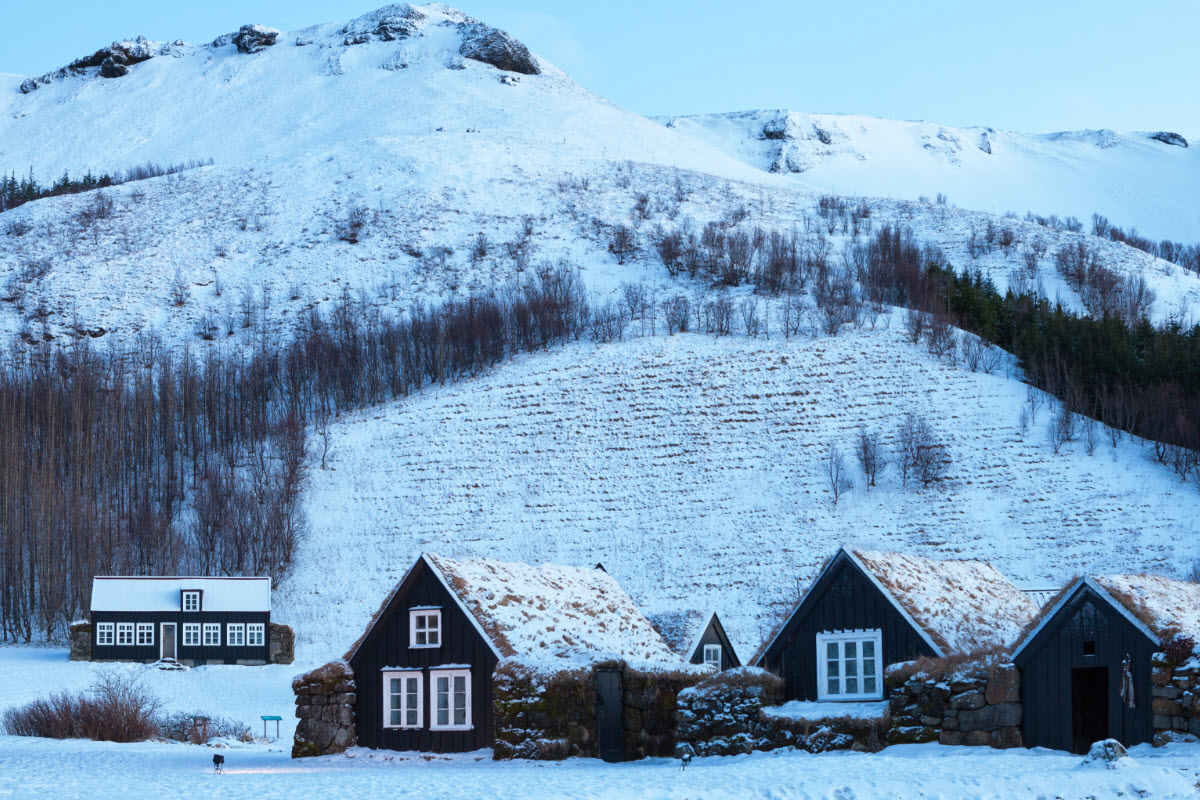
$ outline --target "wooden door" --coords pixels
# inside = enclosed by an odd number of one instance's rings
[[[595,675],[596,690],[595,711],[597,730],[597,755],[607,762],[619,762],[624,760],[623,734],[622,730],[623,710],[623,702],[621,682],[621,674],[619,670],[596,670]]]
[[[165,658],[176,659],[176,623],[162,623],[161,628],[160,640],[161,638],[160,658]]]

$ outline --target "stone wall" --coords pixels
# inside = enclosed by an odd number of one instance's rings
[[[78,621],[71,624],[69,628],[69,636],[70,652],[69,661],[90,661],[92,657],[92,626],[90,622],[84,621]]]
[[[1200,737],[1200,704],[1196,701],[1200,692],[1200,659],[1192,658],[1180,665],[1172,665],[1163,654],[1156,654],[1152,675],[1151,699],[1153,710],[1154,744],[1159,747],[1169,742]]]
[[[357,743],[355,727],[356,688],[353,672],[347,662],[335,661],[296,677],[292,683],[296,706],[296,716],[300,721],[295,732],[292,758],[334,754],[343,752]]]
[[[950,675],[933,675],[926,671],[909,675],[903,670],[889,672],[887,679],[892,724],[887,739],[889,744],[936,741],[943,744],[989,746],[1001,749],[1024,746],[1021,732],[1022,714],[1019,671],[1013,664],[995,660],[985,660],[974,664],[958,665]]]
[[[761,669],[744,667],[710,676],[695,686],[680,693],[676,755],[730,755],[792,747],[815,753],[841,749],[872,751],[880,749],[887,726],[886,719],[867,719],[847,717],[833,717],[825,719],[796,719],[772,713],[772,708],[783,703],[784,683],[778,677]]]
[[[546,674],[515,661],[503,661],[494,672],[495,712],[495,733],[494,758],[498,760],[517,758],[544,760],[597,756],[597,732],[595,714],[595,668],[621,669],[622,675],[623,707],[622,728],[626,760],[670,756],[674,753],[678,694],[701,679],[702,674],[689,672],[644,672],[631,669],[623,663],[604,664],[591,668]]]
[[[269,625],[269,662],[277,664],[292,664],[294,659],[294,646],[295,636],[291,627],[271,621]]]

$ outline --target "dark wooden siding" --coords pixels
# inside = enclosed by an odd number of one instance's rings
[[[816,635],[821,632],[880,629],[882,633],[881,666],[888,665],[934,654],[919,632],[901,615],[890,601],[848,557],[840,553],[821,576],[760,660],[760,665],[784,679],[786,699],[817,700],[817,668]]]
[[[265,612],[126,612],[97,611],[91,613],[93,650],[92,659],[98,661],[127,661],[154,662],[159,660],[161,644],[161,623],[176,623],[176,658],[181,661],[188,660],[198,664],[219,660],[225,663],[234,663],[238,660],[269,661],[270,614]],[[196,624],[221,623],[221,645],[217,647],[183,646],[183,623]],[[260,646],[227,646],[227,623],[264,624],[264,644]],[[134,646],[117,646],[115,623],[135,623]],[[137,646],[136,641],[136,623],[154,623],[154,644],[147,646]],[[97,646],[98,623],[114,623],[114,644],[110,646]],[[201,628],[201,642],[203,642],[203,628]]]
[[[1044,626],[1031,643],[1015,658],[1022,675],[1023,735],[1025,745],[1070,751],[1073,746],[1071,669],[1086,667],[1107,667],[1109,671],[1109,735],[1127,745],[1149,742],[1152,738],[1151,655],[1158,649],[1156,644],[1114,607],[1085,584],[1080,584],[1069,600]],[[1135,691],[1135,709],[1130,709],[1120,699],[1122,664],[1126,654],[1130,655]],[[1095,642],[1095,656],[1084,655],[1084,641]]]
[[[433,752],[464,752],[493,746],[494,737],[493,673],[497,660],[490,647],[435,574],[421,560],[406,577],[351,660],[357,687],[357,732],[359,745],[375,749]],[[472,686],[472,731],[429,731],[432,701],[428,668],[450,664],[470,665]],[[423,670],[424,722],[421,730],[385,729],[381,670],[386,667]],[[443,643],[439,648],[409,649],[409,609],[417,606],[437,606],[441,608]]]
[[[715,644],[721,645],[722,650],[722,669],[728,669],[740,667],[741,663],[721,624],[718,616],[714,614],[711,619],[691,657],[691,663],[696,664],[704,663],[704,645]]]

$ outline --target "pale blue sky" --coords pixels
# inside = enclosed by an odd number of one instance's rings
[[[879,0],[729,2],[629,0],[586,2],[539,0],[461,0],[463,11],[513,34],[590,89],[642,114],[678,114],[765,108],[848,113],[1035,131],[1087,128],[1171,129],[1200,139],[1200,0],[1161,0],[1152,4],[1102,0],[934,2]],[[202,3],[136,0],[41,3],[0,0],[0,73],[41,74],[119,38],[136,35],[201,42],[251,21],[290,31],[321,22],[346,20],[384,4],[381,0],[211,0]]]

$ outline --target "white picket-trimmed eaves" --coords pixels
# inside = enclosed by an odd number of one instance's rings
[[[405,583],[419,565],[424,564],[437,578],[451,599],[469,621],[497,659],[502,660],[503,656],[491,638],[487,635],[473,612],[465,606],[462,600],[452,588],[440,569],[433,560],[423,553],[396,585],[385,602],[384,609],[371,623],[369,628],[359,640],[352,651],[345,656],[347,661],[353,659],[364,644],[370,637],[375,627],[385,615],[387,608],[391,605],[396,593]]]
[[[1037,626],[1025,636],[1013,651],[1011,659],[1015,661],[1021,653],[1063,609],[1070,602],[1085,588],[1091,589],[1099,598],[1110,605],[1132,625],[1156,644],[1161,644],[1161,638],[1144,623],[1133,615],[1123,604],[1118,601],[1097,581],[1089,575],[1078,580],[1043,617]]]
[[[757,666],[761,667],[766,655],[788,628],[792,619],[827,573],[841,562],[843,556],[857,567],[879,591],[905,621],[909,623],[931,650],[935,657],[944,657],[945,653],[934,641],[924,627],[919,624],[898,601],[891,591],[887,589],[855,554],[843,545],[816,578],[792,611],[786,622],[762,651]]]

